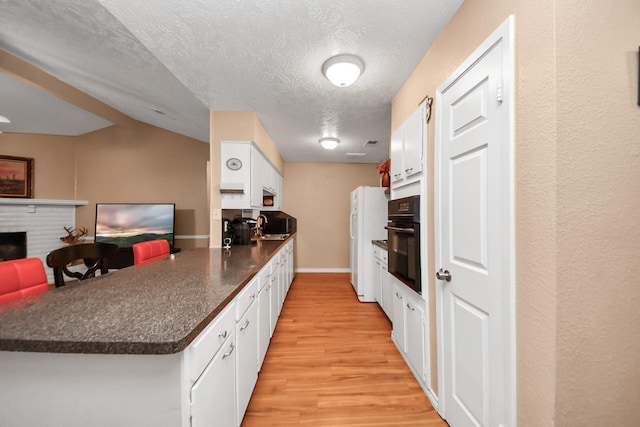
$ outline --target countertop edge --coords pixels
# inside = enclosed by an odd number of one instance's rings
[[[15,339],[8,338],[0,340],[0,351],[19,352],[74,354],[101,354],[140,355],[144,354],[155,355],[166,355],[178,353],[186,349],[189,345],[235,298],[271,260],[282,248],[286,244],[295,238],[297,233],[293,233],[283,241],[262,264],[258,265],[254,269],[221,303],[199,322],[196,326],[181,339],[176,341],[156,342],[104,342],[96,341],[88,342]]]

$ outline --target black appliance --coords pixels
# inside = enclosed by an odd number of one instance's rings
[[[405,198],[390,200],[388,204],[388,224],[386,228],[388,232],[388,271],[403,283],[421,295],[420,227],[420,196],[411,196]]]
[[[223,218],[222,223],[222,244],[224,247],[227,243],[231,244],[233,240],[233,229],[231,225],[231,221],[227,218]]]
[[[235,218],[230,224],[232,230],[232,243],[235,245],[246,245],[250,243],[253,231],[252,230],[256,224],[256,220],[252,218]]]
[[[296,232],[297,224],[297,219],[281,211],[261,211],[259,212],[267,218],[267,222],[263,226],[263,234],[292,234]]]

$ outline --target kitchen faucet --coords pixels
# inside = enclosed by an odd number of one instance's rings
[[[263,230],[263,225],[267,223],[268,223],[267,217],[263,214],[260,214],[257,218],[255,229],[255,232],[256,236],[262,236]]]

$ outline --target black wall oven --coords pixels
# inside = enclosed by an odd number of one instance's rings
[[[420,196],[412,196],[388,201],[388,241],[388,271],[406,285],[421,295],[420,229]]]

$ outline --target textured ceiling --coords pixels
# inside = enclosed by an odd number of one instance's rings
[[[0,48],[16,55],[136,119],[205,141],[208,137],[208,110],[256,111],[286,161],[332,161],[379,162],[387,157],[390,131],[390,111],[392,98],[463,0],[404,0],[396,2],[381,0],[281,0],[275,1],[243,0],[0,0]],[[349,88],[335,88],[322,75],[320,69],[326,59],[341,52],[358,54],[365,62],[364,74]],[[323,136],[336,136],[342,143],[332,152],[321,149],[317,139]],[[366,153],[363,157],[348,157],[349,152]],[[363,146],[367,140],[378,140],[379,144]],[[150,108],[161,109],[167,116],[156,114]]]

